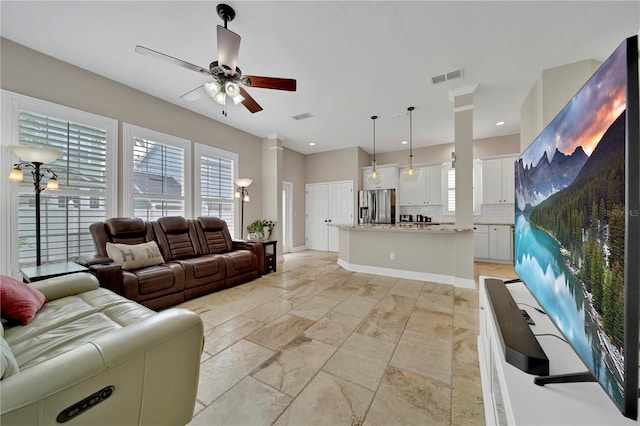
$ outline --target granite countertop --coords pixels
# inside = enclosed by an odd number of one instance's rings
[[[370,224],[348,225],[335,225],[342,229],[357,231],[382,231],[405,232],[443,233],[471,232],[472,228],[458,228],[452,223],[424,223],[402,222],[403,223],[391,224]]]

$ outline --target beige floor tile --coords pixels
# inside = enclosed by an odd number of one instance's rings
[[[416,307],[411,314],[406,326],[406,330],[427,335],[438,337],[442,339],[450,340],[452,336],[453,320],[453,315],[450,313],[446,313],[428,310]]]
[[[220,306],[218,306],[200,315],[203,320],[212,326],[216,326],[221,324],[258,306],[252,303],[247,302],[241,299],[234,300],[236,301],[226,303]]]
[[[285,314],[276,319],[245,338],[250,341],[275,351],[280,349],[302,333],[314,323],[314,321],[293,315]]]
[[[416,303],[416,307],[431,311],[441,312],[451,314],[453,313],[453,307],[454,299],[452,294],[442,294],[427,292],[423,291],[418,298]]]
[[[364,423],[366,425],[448,425],[451,420],[451,390],[449,386],[438,381],[430,380],[394,367],[389,367],[384,376],[383,380],[370,408]]]
[[[359,286],[351,285],[347,284],[345,280],[343,282],[335,284],[325,290],[318,295],[320,296],[339,301],[340,302],[351,296],[354,292],[360,288]]]
[[[390,286],[381,285],[379,284],[367,283],[355,292],[353,296],[359,296],[366,299],[377,302],[389,292]]]
[[[222,395],[257,367],[272,356],[274,352],[261,346],[245,340],[240,340],[239,342],[207,360],[201,364],[197,398],[203,404],[208,405]]]
[[[357,332],[383,341],[395,344],[400,337],[413,307],[415,300],[409,297],[392,294],[388,294],[383,297],[379,303],[364,320],[357,330]]]
[[[240,315],[218,326],[210,328],[205,332],[204,350],[210,354],[214,355],[230,346],[248,335],[264,325],[264,323],[242,315]]]
[[[240,382],[193,418],[189,425],[204,425],[208,426],[223,425],[269,425],[278,418],[291,402],[291,398],[250,377],[246,377]]]
[[[390,362],[391,365],[426,378],[433,379],[448,385],[451,383],[452,373],[452,349],[451,338],[445,339],[440,338],[429,335],[420,334],[405,330],[395,350],[393,357]]]
[[[269,323],[293,309],[293,304],[291,301],[278,298],[269,301],[251,310],[245,312],[243,315],[265,323]]]
[[[373,391],[377,389],[386,367],[396,345],[390,343],[378,340],[358,333],[353,333],[345,342],[342,346],[324,366],[323,371],[336,375]]]
[[[301,425],[338,426],[353,426],[362,424],[364,417],[373,397],[373,392],[343,379],[321,371],[314,378],[304,390],[293,402],[274,425],[288,425],[297,426]]]
[[[302,335],[293,340],[261,365],[252,373],[253,377],[292,397],[296,396],[309,382],[335,351],[336,347],[314,340]]]
[[[409,297],[414,299],[418,298],[421,293],[424,282],[420,281],[404,279],[399,279],[391,289],[390,293],[404,296]]]
[[[316,321],[321,318],[335,307],[340,302],[335,300],[320,296],[314,296],[314,297],[299,305],[289,313],[290,314]]]
[[[458,377],[454,377],[452,388],[451,425],[485,425],[484,409],[481,383],[475,380],[473,381]]]
[[[336,347],[339,347],[349,336],[355,329],[361,321],[361,318],[339,312],[334,310],[313,324],[310,328],[305,331],[304,335],[313,339],[318,340]]]
[[[353,294],[335,307],[332,311],[343,313],[362,319],[369,314],[371,310],[377,305],[379,299],[373,299],[369,297]]]

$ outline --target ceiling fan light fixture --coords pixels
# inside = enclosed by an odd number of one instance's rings
[[[224,106],[226,103],[226,94],[224,91],[220,91],[213,96],[213,100],[219,104]]]
[[[216,81],[212,81],[204,84],[204,89],[207,94],[211,97],[213,98],[214,97],[220,92],[221,88],[220,84]]]
[[[231,98],[233,99],[234,105],[237,105],[243,102],[245,99],[242,95],[238,95]]]
[[[240,95],[240,90],[239,86],[235,83],[231,82],[226,82],[225,85],[225,91],[226,95],[232,98],[236,97],[236,96]]]

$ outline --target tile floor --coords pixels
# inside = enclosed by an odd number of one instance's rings
[[[476,290],[457,289],[446,285],[349,272],[336,265],[336,253],[305,251],[286,255],[277,272],[245,284],[180,304],[199,313],[205,324],[205,341],[196,406],[191,425],[309,425],[484,424],[484,418],[477,352],[478,295]],[[475,267],[476,277],[483,275],[511,278],[515,276],[512,266],[477,263]]]

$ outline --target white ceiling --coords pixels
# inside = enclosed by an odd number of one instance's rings
[[[519,133],[520,106],[542,70],[586,59],[603,60],[627,37],[637,33],[640,28],[640,2],[504,1],[435,2],[363,1],[228,1],[238,15],[227,27],[242,36],[238,65],[244,74],[297,79],[297,93],[255,88],[246,89],[265,110],[252,115],[243,106],[229,107],[227,118],[222,116],[220,106],[207,97],[191,102],[178,98],[208,80],[206,76],[133,52],[138,44],[206,68],[216,57],[216,26],[223,21],[216,15],[216,1],[85,1],[1,1],[1,36],[260,137],[279,135],[286,146],[304,154],[356,146],[372,152],[372,114],[380,116],[376,123],[376,150],[382,152],[408,149],[399,143],[410,138],[406,108],[413,105],[413,148],[454,142],[453,108],[448,91],[478,83],[474,98],[474,139]],[[433,86],[430,77],[463,67],[464,77]],[[297,122],[291,116],[308,112],[314,117]],[[504,126],[495,126],[497,121],[507,121]]]

